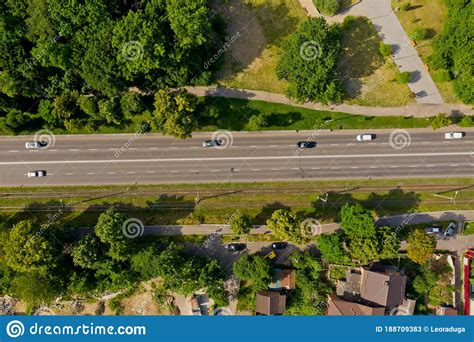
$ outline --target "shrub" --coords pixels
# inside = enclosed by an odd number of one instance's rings
[[[339,0],[313,0],[313,2],[317,9],[322,13],[328,15],[333,15],[337,13],[340,7]]]
[[[421,40],[426,39],[427,35],[427,30],[424,28],[419,27],[414,30],[410,37],[411,39],[416,41],[417,40]]]
[[[406,84],[410,82],[412,77],[411,73],[409,72],[400,72],[399,74],[398,72],[397,79],[398,83],[402,84]]]
[[[448,82],[451,80],[451,76],[449,72],[449,71],[443,69],[438,71],[434,74],[433,79],[438,82]]]
[[[432,119],[431,124],[433,130],[440,129],[440,128],[448,126],[452,124],[452,119],[448,117],[447,117],[445,113],[439,113],[437,116]]]
[[[379,51],[382,56],[387,57],[391,55],[392,53],[392,46],[389,44],[385,44],[382,42],[380,42],[379,47]]]
[[[410,10],[411,6],[411,3],[409,2],[405,2],[407,3],[402,4],[400,8],[402,9],[400,10],[406,11]]]
[[[463,127],[470,127],[474,126],[474,116],[464,116],[460,122],[459,125]]]
[[[249,123],[248,125],[250,130],[260,130],[268,125],[267,117],[265,115],[261,114],[259,115],[254,115],[249,119]]]

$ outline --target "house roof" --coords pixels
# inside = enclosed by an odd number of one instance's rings
[[[296,274],[295,270],[291,269],[273,269],[272,272],[272,281],[270,285],[269,284],[269,288],[274,289],[282,289],[284,288],[290,290],[295,289],[296,279]]]
[[[383,267],[385,266],[379,264],[369,267],[362,267],[361,288],[361,298],[369,302],[383,306],[392,307],[401,305],[404,298],[407,278],[392,268]]]
[[[455,308],[443,306],[439,306],[437,309],[436,314],[442,316],[457,316],[458,314],[457,310]]]
[[[284,313],[286,308],[286,296],[282,295],[278,292],[274,291],[261,291],[257,293],[256,302],[256,313],[263,315],[280,315]]]
[[[354,302],[347,301],[335,295],[329,296],[328,304],[327,315],[334,316],[364,316],[385,315],[385,307],[373,307]]]

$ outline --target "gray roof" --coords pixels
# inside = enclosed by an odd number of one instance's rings
[[[364,267],[362,269],[361,290],[360,292],[363,299],[369,302],[383,306],[390,307],[398,306],[402,303],[404,298],[407,278],[395,270],[388,268],[382,270],[378,264],[376,268],[370,267],[372,268]],[[378,271],[374,271],[375,268]]]

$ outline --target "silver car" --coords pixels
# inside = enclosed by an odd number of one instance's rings
[[[444,237],[447,238],[451,237],[455,232],[456,228],[456,224],[455,222],[451,222],[448,226],[444,234]]]
[[[31,171],[27,173],[29,174],[27,174],[29,178],[36,177],[45,177],[47,174],[47,172],[43,170],[38,170],[36,171]]]

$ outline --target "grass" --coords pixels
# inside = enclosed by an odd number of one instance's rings
[[[442,31],[447,10],[443,0],[410,0],[411,5],[409,11],[398,11],[397,15],[402,25],[409,36],[420,27],[426,29],[427,33],[427,39],[417,41],[418,46],[417,50],[422,60],[425,64],[429,64],[429,58],[433,52],[432,42],[435,36]],[[452,81],[442,82],[438,81],[439,71],[431,69],[429,71],[434,81],[445,101],[453,103],[461,103],[455,94]],[[392,8],[400,7],[405,1],[399,0],[392,0]]]
[[[217,98],[202,98],[200,104],[204,117],[200,122],[199,131],[213,131],[217,129],[242,130],[252,130],[248,123],[252,115],[266,115],[268,124],[260,130],[289,130],[330,129],[337,130],[341,129],[396,128],[422,128],[430,126],[431,119],[425,118],[382,116],[366,116],[345,114],[340,112],[320,111],[286,105],[260,101],[253,101],[237,99]],[[214,111],[218,112],[217,117],[211,117],[205,113],[210,113]]]
[[[470,235],[474,234],[474,221],[468,221],[470,222],[465,222],[464,227],[463,235]]]
[[[338,280],[347,278],[346,277],[346,272],[348,268],[347,267],[337,266],[333,266],[335,267],[331,267],[329,273],[329,278],[333,280]]]
[[[41,223],[47,222],[48,217],[62,211],[56,222],[65,227],[75,228],[94,225],[101,212],[111,205],[118,207],[132,217],[139,218],[145,225],[162,224],[197,224],[202,223],[217,224],[223,222],[238,209],[251,216],[253,224],[264,224],[276,209],[289,208],[302,217],[313,217],[324,223],[338,221],[338,214],[342,204],[359,202],[371,209],[378,216],[411,212],[463,209],[472,209],[473,190],[467,189],[458,192],[456,205],[444,199],[432,195],[442,190],[448,195],[457,189],[473,185],[474,179],[416,179],[396,180],[312,181],[239,183],[137,186],[128,188],[124,186],[25,188],[0,188],[0,220],[4,227],[9,227],[14,223],[24,219],[36,219]],[[328,201],[325,206],[318,198],[328,192]],[[197,189],[199,189],[201,200],[196,206],[195,199]],[[62,204],[69,205],[74,210],[68,210]],[[196,237],[189,237],[192,241],[196,243]],[[188,237],[176,237],[185,241]],[[256,236],[249,239],[262,239]]]
[[[391,57],[384,58],[379,51],[379,46],[382,41],[370,20],[362,17],[357,17],[348,22],[343,30],[342,43],[342,52],[337,72],[339,77],[344,81],[346,93],[346,101],[351,104],[370,106],[400,106],[415,102],[409,96],[411,92],[407,85],[397,83],[395,79],[397,75],[398,70]]]

